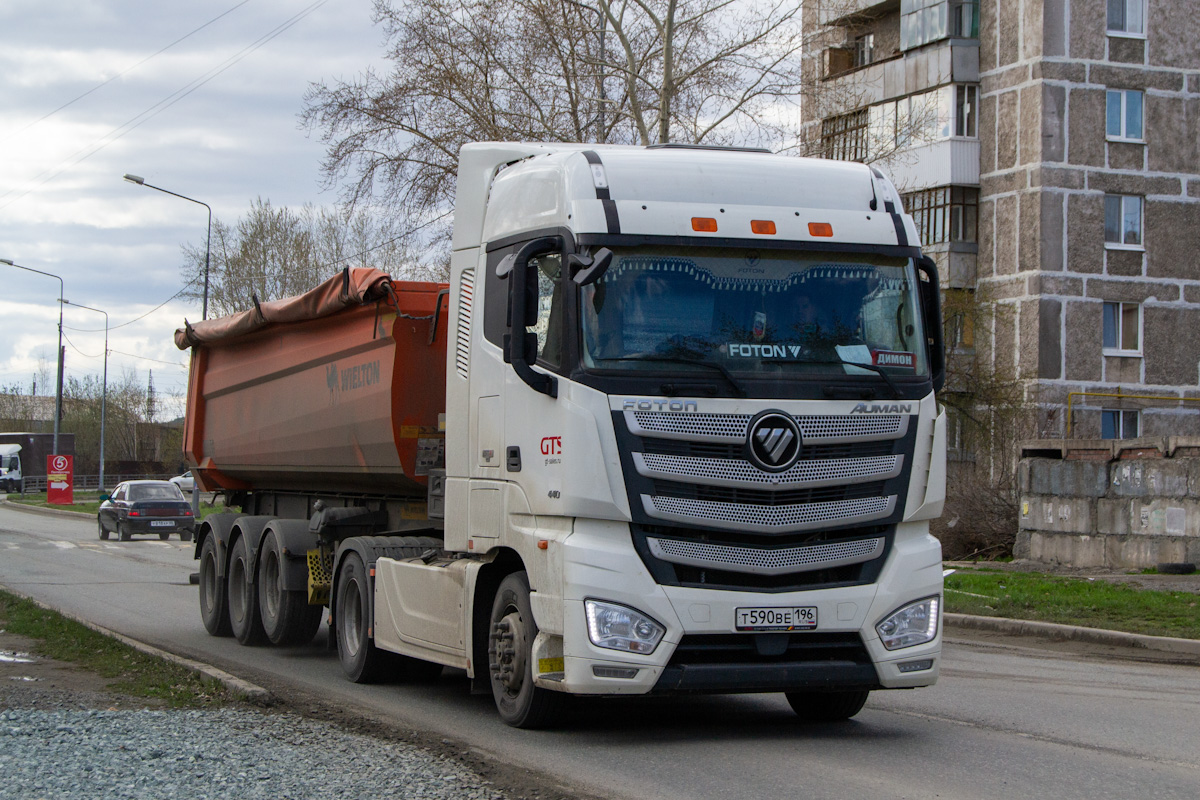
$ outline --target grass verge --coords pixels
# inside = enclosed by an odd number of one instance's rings
[[[108,690],[130,697],[159,701],[172,708],[214,707],[236,702],[241,698],[220,683],[169,661],[142,652],[28,600],[0,589],[0,625],[9,631],[38,641],[36,652],[40,656],[77,665],[111,680]]]
[[[93,492],[74,492],[75,503],[66,505],[59,504],[49,505],[46,493],[31,493],[19,495],[8,494],[8,501],[12,503],[77,512],[93,515],[98,513],[100,502],[98,494]],[[203,520],[209,514],[222,512],[227,510],[223,502],[211,504],[201,501],[199,519]]]
[[[1052,576],[1036,573],[992,572],[983,570],[963,570],[945,577],[946,610],[950,612],[1049,622],[1151,635],[1200,639],[1200,596],[1186,592],[1157,591],[1103,581]]]

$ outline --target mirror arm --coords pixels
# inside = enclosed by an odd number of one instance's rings
[[[927,346],[934,392],[940,392],[944,386],[946,377],[946,361],[940,295],[940,283],[936,265],[932,258],[924,254],[917,262],[917,270],[928,277],[927,286],[919,286],[921,303],[925,318]]]

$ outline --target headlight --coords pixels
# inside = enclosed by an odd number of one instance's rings
[[[889,616],[877,625],[876,629],[886,650],[895,650],[930,642],[936,637],[938,628],[938,615],[940,598],[935,596],[921,600],[903,607]]]
[[[651,654],[665,634],[665,628],[649,617],[629,607],[595,600],[585,600],[585,608],[589,637],[592,643],[599,647],[641,654]]]

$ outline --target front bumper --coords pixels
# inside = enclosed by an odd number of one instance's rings
[[[941,544],[928,533],[927,523],[902,523],[878,582],[868,585],[778,593],[714,590],[656,584],[631,546],[628,527],[621,523],[579,519],[572,534],[562,541],[562,586],[567,590],[557,613],[538,613],[551,598],[533,604],[542,632],[535,650],[562,657],[547,661],[556,667],[534,678],[543,687],[580,694],[710,693],[903,688],[933,685],[939,672],[941,625],[933,642],[896,651],[885,650],[873,626],[906,603],[942,592]],[[583,600],[593,598],[627,605],[653,617],[667,629],[655,652],[641,656],[597,647],[588,639]],[[776,633],[737,633],[733,620],[737,607],[816,606],[819,628],[812,632]]]

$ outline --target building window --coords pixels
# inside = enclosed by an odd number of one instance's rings
[[[978,38],[979,6],[978,0],[950,0],[950,36],[960,38]]]
[[[956,102],[955,135],[962,137],[977,137],[977,123],[978,85],[955,85]]]
[[[1111,195],[1105,195],[1105,241],[1107,246],[1128,246],[1140,249],[1143,244],[1142,234],[1143,222],[1143,197],[1131,195]]]
[[[1135,90],[1111,90],[1107,90],[1106,125],[1106,135],[1110,139],[1142,141],[1143,137],[1143,92]]]
[[[1141,36],[1145,34],[1144,16],[1145,0],[1107,0],[1107,29],[1109,33],[1126,34]]]
[[[1140,436],[1140,410],[1103,409],[1101,413],[1101,434],[1103,439],[1119,439],[1136,438]]]
[[[822,150],[826,158],[850,161],[865,161],[868,156],[867,138],[868,120],[868,109],[863,109],[825,119],[822,123]]]
[[[1138,303],[1120,302],[1104,302],[1103,307],[1103,348],[1106,355],[1141,355],[1141,307]]]
[[[949,350],[968,350],[974,348],[974,322],[975,314],[974,293],[973,289],[949,288],[943,291],[943,300],[942,304],[945,346]]]
[[[974,243],[977,239],[977,227],[979,190],[973,187],[945,186],[906,194],[902,198],[906,210],[913,218],[923,245],[957,241]]]
[[[859,67],[866,66],[874,62],[874,33],[869,33],[855,38],[854,59],[854,66]]]

